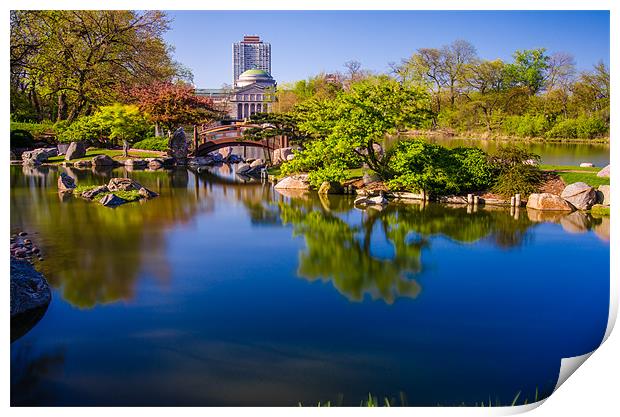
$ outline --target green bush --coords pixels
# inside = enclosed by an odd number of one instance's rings
[[[546,136],[552,138],[580,138],[589,139],[609,133],[609,128],[604,120],[594,117],[581,116],[573,119],[565,119],[556,123],[554,127],[548,132]]]
[[[542,172],[539,167],[540,156],[525,149],[525,148],[513,144],[499,147],[491,159],[497,175],[496,180],[493,185],[492,191],[503,196],[510,196],[519,193],[525,196],[537,192],[540,185],[543,179]]]
[[[57,138],[59,142],[67,142],[78,141],[95,140],[102,136],[103,130],[104,129],[98,119],[92,116],[81,116],[69,125],[63,124],[58,125],[59,132]]]
[[[15,130],[11,130],[10,135],[10,148],[30,148],[33,144],[33,136],[30,132],[26,130],[17,129]]]
[[[159,151],[166,151],[168,148],[168,138],[162,137],[150,137],[145,139],[138,142],[134,143],[132,147],[136,149],[152,150]]]
[[[460,148],[450,149],[418,139],[398,142],[388,156],[389,160],[388,166],[392,176],[387,182],[388,188],[409,190],[418,192],[423,190],[432,195],[440,195],[485,189],[493,183],[494,171],[486,155],[482,150],[475,148]]]
[[[508,135],[522,137],[542,137],[550,129],[551,124],[544,115],[526,115],[519,116],[510,116],[506,117],[503,123],[503,129]]]
[[[56,131],[55,132],[54,125],[50,122],[39,123],[23,122],[18,122],[10,121],[10,128],[11,132],[16,131],[26,131],[31,135],[33,140],[37,140],[46,135],[55,135]]]

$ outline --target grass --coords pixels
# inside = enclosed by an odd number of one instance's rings
[[[602,216],[610,216],[610,208],[611,207],[607,206],[596,205],[591,208],[590,213],[595,216],[601,217]]]
[[[143,198],[137,190],[124,191],[119,191],[109,192],[105,192],[98,194],[95,198],[98,200],[105,196],[109,194],[113,194],[129,202],[137,201]],[[83,185],[77,186],[74,190],[74,195],[78,195],[81,196],[81,194],[87,191],[91,190],[100,186],[101,185]]]
[[[610,184],[610,178],[606,177],[597,177],[597,173],[603,168],[597,167],[581,167],[575,166],[553,165],[541,165],[541,169],[548,171],[554,171],[561,177],[565,184],[569,184],[577,182],[583,182],[591,186],[608,185]]]
[[[98,155],[106,155],[112,158],[120,161],[133,158],[152,158],[161,156],[161,152],[145,151],[139,151],[133,150],[129,152],[129,157],[124,157],[122,150],[111,149],[89,148],[84,157],[75,159],[70,162],[74,162],[80,160],[89,160]],[[47,160],[48,163],[61,163],[65,161],[65,155],[52,157]]]

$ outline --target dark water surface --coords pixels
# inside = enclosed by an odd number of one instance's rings
[[[523,209],[514,216],[507,210],[452,208],[435,205],[391,205],[383,211],[353,209],[350,196],[285,196],[260,183],[236,183],[234,173],[225,165],[218,175],[181,170],[154,172],[98,172],[69,170],[80,184],[105,183],[110,176],[129,176],[162,195],[150,201],[111,209],[76,198],[65,200],[56,193],[57,167],[11,167],[11,229],[29,231],[46,256],[37,266],[53,285],[53,300],[41,321],[28,334],[11,344],[11,403],[15,405],[280,405],[315,404],[319,401],[356,405],[370,394],[400,403],[401,393],[409,405],[456,405],[480,402],[510,403],[518,391],[532,402],[536,391],[549,394],[556,382],[561,358],[584,354],[599,346],[607,323],[609,296],[609,220],[579,214],[543,217]]]

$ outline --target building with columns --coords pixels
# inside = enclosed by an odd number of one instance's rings
[[[249,118],[253,113],[270,112],[272,104],[275,99],[276,83],[269,73],[263,70],[256,69],[252,69],[244,72],[240,75],[236,83],[237,87],[233,89],[229,100],[230,108],[229,114],[231,118],[239,120]]]

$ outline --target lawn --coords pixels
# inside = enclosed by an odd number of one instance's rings
[[[154,151],[146,151],[130,150],[128,158],[123,156],[123,150],[109,149],[89,148],[86,153],[85,157],[72,160],[72,162],[80,160],[88,160],[98,155],[107,155],[116,160],[120,161],[132,158],[147,158],[160,157],[163,153]],[[46,161],[50,163],[60,163],[65,161],[65,155],[51,157]]]
[[[548,171],[554,171],[561,177],[565,184],[569,184],[577,182],[583,182],[594,187],[601,185],[610,185],[610,178],[601,177],[597,177],[597,173],[603,168],[599,167],[586,167],[572,166],[550,165],[541,165],[541,169]]]

